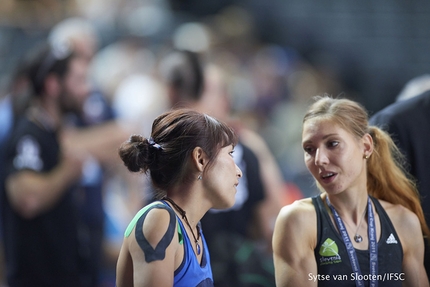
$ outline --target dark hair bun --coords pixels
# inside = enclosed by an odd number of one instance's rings
[[[134,172],[147,171],[146,159],[148,152],[148,142],[143,136],[139,135],[132,135],[129,139],[122,144],[119,149],[119,155],[129,171]]]

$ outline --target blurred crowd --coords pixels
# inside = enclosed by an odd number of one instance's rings
[[[27,78],[26,61],[39,42],[46,41],[54,45],[65,42],[87,60],[89,95],[85,100],[82,116],[68,115],[66,129],[62,132],[61,145],[88,153],[83,164],[78,197],[81,201],[82,213],[95,237],[102,237],[101,259],[102,265],[97,286],[114,286],[115,266],[125,227],[136,212],[151,199],[151,191],[145,177],[128,174],[117,156],[118,146],[133,133],[149,135],[152,121],[156,116],[172,107],[171,92],[164,71],[167,56],[176,50],[191,51],[200,57],[204,73],[204,82],[201,101],[207,112],[222,119],[226,119],[242,132],[240,137],[251,146],[259,161],[266,195],[275,198],[281,206],[317,192],[304,164],[301,146],[301,120],[312,96],[325,93],[336,95],[342,92],[349,93],[329,70],[313,66],[301,57],[300,53],[292,48],[262,41],[254,33],[256,24],[246,10],[237,6],[227,6],[215,14],[200,18],[172,9],[170,2],[161,0],[147,1],[53,1],[20,1],[6,0],[1,3],[0,51],[3,61],[0,76],[0,138],[2,146],[16,118],[20,116],[30,104],[32,92]],[[279,205],[264,223],[268,230],[262,237],[270,246],[271,230]]]
[[[48,37],[55,38],[52,28],[63,20],[73,17],[63,22],[65,33],[79,33],[88,57],[92,57],[90,72],[91,81],[113,107],[117,116],[125,120],[132,119],[139,122],[135,114],[151,118],[163,109],[163,96],[153,96],[164,88],[157,75],[159,60],[174,48],[191,50],[200,53],[206,62],[222,67],[231,108],[231,113],[265,138],[282,169],[283,175],[290,181],[294,181],[303,174],[304,166],[301,155],[297,152],[301,117],[310,97],[322,93],[337,94],[344,92],[353,98],[358,96],[348,93],[334,74],[326,68],[313,66],[307,62],[292,48],[264,42],[255,35],[255,23],[251,15],[244,9],[237,6],[229,6],[212,15],[198,18],[181,11],[174,11],[168,1],[42,1],[22,2],[9,0],[2,3],[2,19],[8,24],[2,27],[2,53],[7,54],[5,66],[10,68],[1,74],[2,96],[9,90],[13,69],[33,44]]]

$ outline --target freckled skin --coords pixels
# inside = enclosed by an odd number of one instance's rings
[[[304,158],[307,168],[323,188],[329,193],[337,194],[347,189],[352,189],[361,184],[365,183],[366,170],[365,167],[365,161],[362,160],[365,149],[363,139],[359,139],[332,121],[328,120],[319,120],[318,119],[305,121],[302,134],[303,140]],[[324,179],[323,176],[333,172],[334,176],[330,179]]]
[[[343,219],[349,221],[351,225],[357,228],[368,198],[367,183],[367,156],[372,154],[374,148],[372,136],[366,133],[362,136],[357,136],[332,120],[322,117],[314,117],[306,120],[303,125],[302,144],[304,151],[304,158],[306,166],[317,182],[322,192],[321,196],[323,200],[328,196],[333,206],[337,208]],[[312,280],[312,275],[318,274],[317,262],[315,261],[314,252],[318,240],[317,231],[317,217],[315,208],[310,198],[304,198],[284,207],[281,211],[276,221],[273,237],[273,243],[276,286],[289,287],[318,287],[318,280]],[[419,219],[414,213],[401,205],[392,203],[379,199],[379,201],[388,215],[397,233],[402,244],[403,254],[402,271],[405,275],[403,285],[412,287],[430,286],[423,264],[424,244],[418,240],[422,235]],[[381,232],[381,226],[378,213],[375,213],[376,235],[380,240]],[[366,234],[367,228],[367,221],[362,222],[360,234]],[[360,230],[354,228],[354,232],[348,231],[351,238]],[[368,237],[364,235],[363,246],[368,246]],[[358,243],[353,242],[354,248],[361,249]]]

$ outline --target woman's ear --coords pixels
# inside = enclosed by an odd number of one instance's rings
[[[203,172],[203,171],[209,160],[208,156],[207,155],[203,150],[201,147],[196,147],[192,152],[192,163],[199,172]]]
[[[363,137],[364,150],[363,151],[364,155],[368,157],[373,153],[373,140],[372,136],[368,133],[366,133]]]

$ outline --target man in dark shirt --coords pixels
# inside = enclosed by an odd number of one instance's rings
[[[71,190],[81,174],[83,156],[71,147],[64,148],[60,143],[61,124],[64,115],[69,112],[78,113],[82,110],[82,105],[88,95],[89,88],[87,82],[87,62],[76,56],[66,43],[57,43],[57,45],[44,45],[36,49],[29,70],[29,78],[33,91],[33,101],[22,117],[17,120],[6,146],[5,172],[1,179],[2,213],[4,241],[8,286],[83,286],[80,281],[80,268],[82,261],[80,257],[75,206]]]
[[[422,207],[428,224],[430,221],[430,179],[429,175],[430,167],[430,149],[427,147],[430,139],[430,90],[418,95],[414,96],[408,99],[396,102],[388,106],[371,117],[370,123],[381,127],[390,133],[399,148],[405,156],[407,161],[407,168],[411,174],[417,181],[417,186],[422,198]],[[425,257],[424,260],[425,266],[428,276],[430,276],[430,240],[427,240]]]

